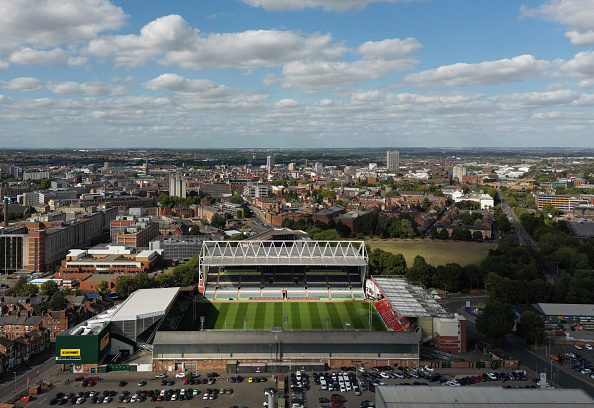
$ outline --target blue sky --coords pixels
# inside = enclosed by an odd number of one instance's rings
[[[197,0],[1,0],[0,15],[0,148],[88,148],[347,147],[467,147],[594,147],[594,0],[498,0]]]

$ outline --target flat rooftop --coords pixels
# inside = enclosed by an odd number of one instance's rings
[[[550,303],[538,303],[531,305],[536,309],[543,312],[544,315],[551,316],[553,315],[558,316],[594,316],[594,304],[572,304]]]
[[[121,305],[117,311],[111,318],[112,321],[136,320],[156,316],[164,315],[167,311],[176,297],[180,289],[179,287],[173,287],[170,288],[140,289],[131,294],[129,298]]]
[[[582,389],[503,389],[499,387],[451,387],[377,386],[376,391],[376,408],[453,408],[468,407],[477,408],[514,407],[556,408],[564,406],[576,408],[593,406],[594,400]]]

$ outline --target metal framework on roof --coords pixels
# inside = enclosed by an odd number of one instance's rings
[[[444,309],[432,296],[424,287],[409,283],[404,276],[395,276],[393,277],[373,277],[373,279],[383,295],[392,305],[399,314],[408,317],[440,317],[453,318],[452,314]]]
[[[269,240],[257,241],[203,241],[199,266],[201,287],[204,287],[204,277],[210,267],[233,266],[238,267],[281,266],[303,266],[358,267],[366,272],[368,265],[368,257],[364,241],[321,241],[299,240]]]

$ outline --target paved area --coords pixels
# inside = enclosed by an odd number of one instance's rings
[[[175,384],[168,386],[161,385],[161,379],[155,378],[155,373],[146,373],[112,372],[105,374],[97,374],[103,379],[94,386],[89,388],[82,387],[82,381],[73,381],[75,375],[68,373],[59,373],[53,380],[54,388],[43,392],[34,401],[27,403],[19,402],[19,406],[36,407],[48,407],[51,400],[58,392],[67,393],[75,393],[94,390],[101,394],[105,391],[113,391],[117,394],[113,401],[100,405],[107,408],[112,407],[122,407],[131,404],[118,402],[117,397],[125,390],[133,394],[138,390],[163,390],[187,388],[198,389],[200,394],[187,401],[168,401],[158,402],[144,401],[141,406],[162,407],[172,406],[187,407],[227,408],[235,406],[251,408],[262,407],[267,398],[264,394],[265,388],[274,387],[273,376],[269,374],[266,375],[267,382],[250,383],[246,380],[251,376],[263,377],[263,374],[240,374],[245,378],[242,383],[228,383],[229,375],[219,372],[220,376],[213,385],[183,385],[183,380],[175,379],[173,373],[169,373],[167,378],[174,380]],[[332,394],[338,393],[346,398],[345,408],[358,408],[363,400],[375,401],[375,394],[370,391],[363,392],[359,397],[353,391],[342,393],[334,391],[323,391],[320,386],[315,384],[312,377],[312,373],[307,373],[310,380],[310,388],[306,393],[306,408],[320,408],[323,404],[319,403],[319,398],[331,398]],[[476,375],[486,371],[473,369],[444,369],[439,372],[449,379],[454,379],[470,375]],[[431,383],[423,379],[381,379],[383,383],[391,385],[405,384],[412,385],[414,381],[431,386],[441,386],[438,382]],[[232,395],[219,395],[213,400],[203,400],[202,396],[207,388],[215,389],[226,388],[233,388]],[[475,384],[469,386],[476,387],[494,386],[499,388],[503,385],[518,386],[524,386],[530,383],[519,381],[511,381],[504,383],[498,381]],[[143,380],[148,383],[142,387],[138,385],[139,380]],[[120,387],[118,383],[123,380],[127,382],[126,386]],[[206,376],[206,372],[199,372],[201,380]],[[92,405],[88,399],[82,405]]]

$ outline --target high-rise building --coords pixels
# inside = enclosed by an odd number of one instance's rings
[[[466,167],[461,165],[457,165],[453,167],[453,178],[456,179],[456,178],[460,181],[462,181],[463,176],[464,176],[467,174],[466,169]]]
[[[183,198],[186,198],[187,194],[186,189],[186,181],[185,177],[183,177],[177,174],[172,174],[174,175],[170,175],[169,182],[169,196],[175,196]]]
[[[395,150],[391,150],[387,151],[387,166],[386,166],[388,170],[391,170],[397,173],[399,172],[399,151]]]
[[[314,171],[319,174],[323,172],[324,170],[324,165],[320,162],[316,162],[314,166]]]
[[[275,163],[275,157],[272,155],[268,155],[270,156],[267,156],[266,170],[269,172],[273,170],[271,169],[274,169]]]

